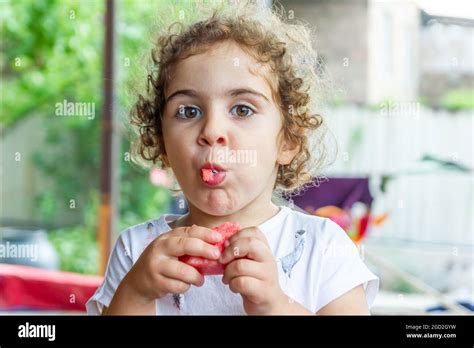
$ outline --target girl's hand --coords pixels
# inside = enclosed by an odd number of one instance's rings
[[[219,261],[224,264],[227,264],[222,281],[229,286],[231,291],[242,295],[245,310],[248,314],[257,315],[277,313],[282,304],[288,301],[288,297],[283,292],[280,288],[278,278],[277,264],[266,239],[263,233],[256,227],[250,227],[240,231],[231,237],[226,243],[226,248]]]
[[[178,260],[178,256],[187,255],[197,256],[214,260],[218,259],[220,255],[219,249],[210,244],[218,242],[222,239],[221,235],[207,228],[194,225],[190,227],[180,227],[163,234],[150,243],[140,256],[122,282],[145,302],[154,300],[162,297],[169,293],[185,293],[191,285],[200,286],[204,285],[204,277],[194,268]]]

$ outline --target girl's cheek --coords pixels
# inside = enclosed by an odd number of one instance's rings
[[[163,130],[163,136],[169,140],[169,141],[174,143],[182,141],[186,138],[188,138],[183,135],[188,134],[188,130],[184,127],[178,123],[173,121],[167,121],[165,125],[165,123],[163,123],[162,132]]]

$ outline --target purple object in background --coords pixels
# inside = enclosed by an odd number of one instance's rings
[[[355,202],[360,202],[365,203],[369,208],[373,200],[369,190],[369,178],[365,177],[361,178],[329,178],[325,182],[320,183],[319,187],[312,187],[301,195],[292,197],[294,204],[304,210],[308,210],[313,211],[321,207],[331,205],[344,209],[345,208],[350,209]]]

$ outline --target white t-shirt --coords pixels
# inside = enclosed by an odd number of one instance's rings
[[[359,285],[363,283],[367,302],[370,308],[378,291],[379,283],[378,279],[366,266],[360,258],[357,248],[344,231],[335,223],[329,219],[306,214],[282,206],[278,213],[258,227],[266,237],[277,262],[280,287],[287,295],[314,313],[332,301]],[[119,284],[148,244],[161,234],[171,230],[169,223],[177,219],[180,215],[165,214],[159,219],[146,222],[127,229],[119,236],[109,261],[104,281],[86,305],[88,314],[100,314],[104,306],[108,306]],[[234,294],[221,280],[221,275],[205,276],[205,284],[201,287],[191,286],[187,292],[181,295],[171,294],[156,300],[156,315],[198,314],[203,315],[245,315],[241,294]]]

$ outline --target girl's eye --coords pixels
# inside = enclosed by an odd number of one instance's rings
[[[176,114],[178,118],[186,119],[190,119],[201,116],[202,114],[201,109],[200,111],[197,107],[191,106],[183,106],[181,105],[178,110]]]
[[[243,118],[249,117],[253,115],[254,113],[253,109],[245,105],[235,105],[231,110],[232,113],[237,116]]]

